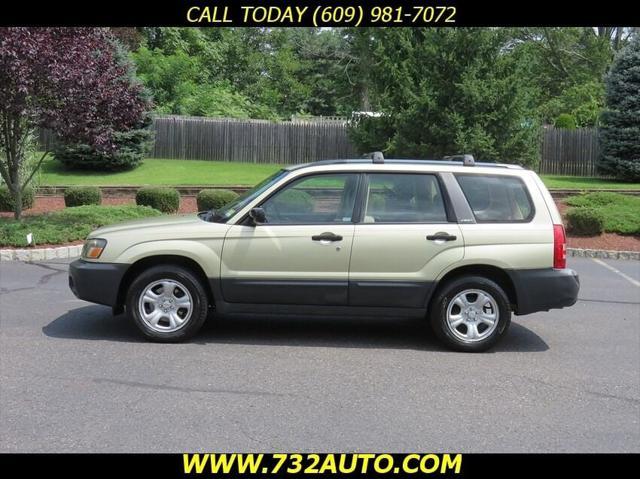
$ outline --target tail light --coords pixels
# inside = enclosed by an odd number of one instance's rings
[[[554,238],[554,252],[553,267],[557,269],[562,269],[566,268],[566,237],[565,233],[564,226],[560,224],[553,224]]]

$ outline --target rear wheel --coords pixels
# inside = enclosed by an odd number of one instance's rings
[[[177,342],[185,340],[196,334],[203,324],[207,316],[208,308],[208,300],[206,292],[198,277],[188,269],[178,266],[168,265],[166,266],[155,266],[144,271],[131,283],[127,295],[126,304],[129,315],[140,331],[149,339],[161,342]]]
[[[444,285],[433,301],[430,316],[431,325],[436,334],[446,345],[455,350],[473,352],[485,351],[495,345],[507,331],[511,321],[511,311],[509,301],[503,289],[495,282],[483,277],[469,276],[455,279]]]

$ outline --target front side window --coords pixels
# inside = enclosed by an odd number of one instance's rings
[[[363,223],[435,223],[448,222],[443,198],[436,176],[429,174],[369,174],[367,197]]]
[[[533,216],[534,210],[525,185],[518,177],[509,176],[464,175],[456,175],[457,180],[472,210],[477,222],[529,222]]]
[[[302,178],[285,186],[261,205],[265,212],[266,219],[269,224],[299,224],[350,223],[352,218],[357,189],[358,174],[321,174]]]
[[[212,215],[209,217],[208,221],[223,223],[227,222],[232,216],[245,207],[252,201],[268,189],[278,181],[286,176],[289,172],[288,170],[282,169],[258,184],[218,210],[212,211]]]

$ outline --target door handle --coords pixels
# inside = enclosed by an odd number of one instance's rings
[[[312,238],[313,241],[329,242],[333,242],[340,241],[344,238],[340,235],[337,235],[331,232],[324,232],[324,233],[317,235],[313,235]]]
[[[439,232],[433,235],[428,235],[427,234],[426,239],[432,241],[455,241],[457,238],[457,236],[448,234],[449,233],[443,232]]]

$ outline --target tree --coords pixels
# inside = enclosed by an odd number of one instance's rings
[[[610,65],[616,52],[628,43],[634,33],[634,28],[618,27],[535,27],[535,28],[512,29],[512,41],[515,53],[526,67],[529,81],[536,90],[536,105],[543,122],[551,125],[560,114],[570,114],[576,118],[577,125],[581,127],[595,126],[604,103],[604,76]]]
[[[537,119],[531,114],[529,89],[518,71],[518,66],[505,51],[505,39],[503,31],[484,29],[380,29],[372,32],[375,44],[371,62],[374,69],[371,74],[374,96],[380,105],[380,117],[364,117],[355,129],[354,138],[363,151],[371,151],[371,146],[384,146],[383,150],[395,156],[439,158],[445,155],[471,153],[481,160],[513,162],[530,165],[537,159]],[[363,138],[359,133],[360,127],[372,132]]]
[[[605,175],[611,175],[627,181],[640,181],[640,37],[633,40],[627,47],[618,54],[606,78],[606,108],[602,115],[600,131],[601,156],[598,169]]]
[[[15,203],[14,217],[20,219],[22,206],[22,194],[47,155],[46,150],[31,170],[27,172],[25,167],[30,148],[29,141],[37,128],[47,128],[66,141],[87,144],[105,152],[114,148],[114,133],[136,127],[149,105],[141,94],[142,86],[132,81],[126,66],[117,61],[118,48],[114,38],[107,29],[69,28],[0,28],[0,171],[2,178],[11,192]]]

